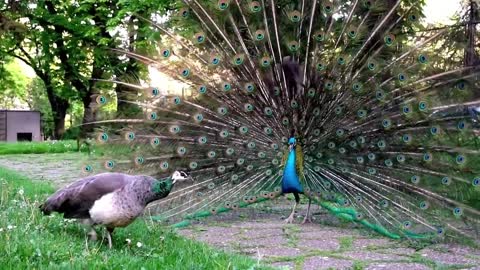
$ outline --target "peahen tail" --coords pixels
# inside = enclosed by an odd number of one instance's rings
[[[136,116],[94,122],[100,127],[95,136],[104,156],[85,166],[84,171],[114,170],[153,174],[167,173],[177,169],[188,170],[196,180],[195,184],[177,189],[153,206],[161,215],[162,220],[182,226],[197,218],[232,210],[280,195],[284,157],[289,137],[295,136],[303,152],[303,183],[306,195],[340,218],[356,222],[392,238],[419,238],[432,236],[459,235],[475,237],[480,215],[478,117],[480,104],[478,80],[480,69],[478,65],[447,64],[440,53],[434,54],[440,41],[445,40],[448,28],[421,31],[421,3],[406,0],[292,1],[269,0],[253,1],[228,0],[212,1],[185,0],[183,6],[170,19],[172,29],[144,18],[157,28],[162,37],[158,51],[150,56],[118,51],[120,55],[128,56],[171,76],[186,85],[186,96],[169,95],[161,85],[149,87],[111,80],[139,91],[126,101],[139,109]],[[109,97],[99,97],[99,104],[107,103]]]

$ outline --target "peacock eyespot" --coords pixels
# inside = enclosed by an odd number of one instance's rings
[[[265,33],[262,31],[257,31],[257,33],[255,37],[257,41],[260,41],[264,39],[265,37]]]
[[[339,106],[336,106],[334,110],[335,114],[339,115],[340,114],[343,112],[343,108]]]
[[[375,71],[376,65],[376,64],[371,62],[367,64],[369,65],[367,66],[369,70],[373,71],[374,69]]]
[[[466,125],[467,124],[463,121],[461,121],[457,124],[457,128],[460,130],[461,130],[465,129]]]
[[[100,134],[99,139],[101,142],[107,142],[109,138],[109,137],[107,133],[104,132]]]
[[[243,63],[244,59],[243,55],[237,55],[234,59],[234,64],[237,65],[241,65]]]
[[[229,132],[227,130],[223,130],[220,132],[220,136],[223,138],[225,138],[229,136]]]
[[[265,172],[265,175],[270,176],[271,176],[273,172],[272,171],[271,169],[267,169]]]
[[[443,185],[448,185],[446,186],[450,185],[451,181],[452,180],[448,177],[447,176],[443,177],[441,181]]]
[[[411,14],[410,16],[409,14],[409,20],[413,22],[416,22],[418,18],[419,17],[415,14]]]
[[[423,156],[423,160],[427,162],[431,161],[432,159],[432,155],[429,153],[425,153]]]
[[[421,201],[419,205],[420,209],[425,210],[427,210],[429,207],[429,203],[425,201]]]
[[[368,160],[374,161],[376,159],[376,155],[374,153],[370,153],[366,156],[370,159]]]
[[[185,147],[178,147],[177,150],[177,154],[182,156],[186,154],[187,151]]]
[[[270,66],[270,59],[268,58],[263,58],[261,62],[263,67],[267,67]]]
[[[126,135],[126,139],[130,141],[134,140],[135,138],[135,133],[131,132],[128,132]]]
[[[215,158],[216,156],[216,152],[214,151],[209,151],[207,155],[209,158]]]
[[[202,85],[198,87],[198,90],[200,94],[205,94],[207,90],[207,87],[204,85]]]
[[[151,112],[150,114],[149,112],[149,117],[147,117],[151,120],[156,120],[157,118],[157,113],[155,112]]]
[[[250,112],[254,110],[254,106],[251,104],[246,104],[244,105],[244,109],[246,112]]]
[[[402,136],[402,138],[403,142],[407,143],[411,142],[411,136],[408,134],[406,134]]]
[[[388,159],[384,161],[384,164],[388,167],[392,167],[393,166],[393,162],[389,159]]]
[[[413,224],[409,221],[405,221],[403,224],[404,229],[410,229],[412,225]]]
[[[415,175],[410,178],[410,179],[413,184],[418,184],[420,181],[420,177],[416,175]]]
[[[155,89],[154,87],[151,91],[152,96],[156,96],[159,95],[159,89],[155,87]]]
[[[344,147],[340,147],[338,151],[339,151],[340,154],[345,154],[346,153],[346,149]],[[344,170],[343,172],[345,172]]]
[[[351,30],[348,34],[349,37],[353,39],[357,37],[357,32],[355,30]]]
[[[402,82],[406,80],[406,75],[402,73],[398,75],[398,79],[401,83]]]
[[[326,69],[324,68],[326,68],[324,64],[320,63],[319,63],[316,65],[317,71],[322,71]]]
[[[226,115],[228,111],[227,108],[223,107],[219,107],[221,108],[217,108],[219,109],[217,110],[219,114],[224,115]]]
[[[438,227],[436,231],[437,235],[442,236],[445,234],[445,229],[441,227]]]
[[[370,175],[375,175],[377,171],[376,170],[375,168],[370,168],[369,167],[368,172]]]
[[[289,119],[285,117],[285,118],[282,119],[282,124],[286,126],[287,125],[289,124]]]
[[[200,44],[204,42],[205,40],[205,36],[201,33],[199,33],[195,35],[195,37],[196,43]]]
[[[324,41],[325,37],[323,33],[317,33],[315,36],[315,40],[318,42],[320,42]]]
[[[271,135],[273,133],[273,129],[269,127],[265,127],[264,129],[264,133],[268,135]]]
[[[345,63],[346,62],[344,57],[340,57],[337,59],[337,63],[340,65],[344,65]]]
[[[218,173],[222,173],[225,172],[226,168],[225,166],[221,165],[217,167],[217,171]]]
[[[382,125],[384,128],[388,128],[391,127],[391,123],[392,124],[390,119],[385,119],[382,121]]]
[[[247,145],[248,148],[250,149],[254,149],[256,146],[255,142],[249,142]]]
[[[384,208],[386,208],[390,205],[389,204],[387,200],[383,200],[380,202],[380,206]]]
[[[278,150],[279,147],[278,144],[274,143],[272,143],[271,146],[272,149],[277,150]]]
[[[204,118],[202,114],[196,114],[194,117],[195,121],[199,122],[203,121]]]
[[[163,52],[161,53],[164,58],[168,58],[171,54],[171,51],[169,49],[165,49],[161,51]]]
[[[422,64],[426,64],[428,62],[428,58],[424,55],[422,54],[418,56],[418,61]]]
[[[363,1],[363,6],[368,9],[370,9],[372,6],[372,1],[370,0],[367,0]]]
[[[260,152],[256,155],[260,158],[265,158],[266,156],[267,155],[263,152]]]
[[[248,127],[244,126],[241,126],[240,129],[239,129],[242,134],[246,134],[249,130]]]
[[[232,87],[230,83],[224,83],[223,86],[223,90],[226,91],[230,91]]]
[[[356,158],[357,162],[357,163],[362,164],[364,163],[364,158],[362,157],[358,157]]]
[[[289,15],[290,20],[295,23],[298,23],[301,19],[301,13],[298,11],[292,11]]]
[[[152,138],[151,141],[151,145],[154,146],[158,146],[160,143],[160,139],[156,137],[154,138]]]
[[[261,11],[262,8],[259,2],[255,1],[250,3],[250,8],[251,12],[255,13]]]
[[[107,98],[105,96],[101,95],[97,97],[96,100],[97,104],[101,105],[105,105],[107,102]]]
[[[86,165],[83,167],[83,171],[86,172],[92,172],[93,171],[93,167],[90,165]]]
[[[135,162],[137,165],[140,165],[144,163],[144,158],[140,156],[141,157],[136,157]]]
[[[458,217],[462,216],[463,212],[463,209],[459,207],[457,207],[453,209],[453,212],[456,217]]]
[[[265,115],[269,116],[273,115],[273,111],[272,108],[268,107],[267,107],[263,109],[265,110],[264,111]]]
[[[341,137],[345,134],[345,130],[343,129],[339,129],[336,131],[336,135],[339,137]]]
[[[391,46],[394,42],[395,40],[395,36],[392,34],[388,34],[390,35],[386,35],[384,38],[384,41],[387,46]]]
[[[466,83],[463,81],[459,81],[461,82],[457,82],[456,87],[458,90],[465,90],[466,88]]]
[[[334,165],[335,164],[335,160],[331,158],[327,160],[327,163],[330,165]]]
[[[173,102],[176,106],[177,105],[181,104],[181,100],[180,97],[175,97],[173,98]]]
[[[351,140],[349,144],[351,148],[356,148],[358,146],[357,143],[357,141],[356,143],[353,139],[352,142]]]
[[[337,145],[333,142],[329,142],[327,145],[329,149],[334,149],[336,146]]]
[[[174,125],[172,126],[171,126],[169,130],[170,130],[171,133],[176,134],[180,132],[180,127],[178,125]]]
[[[455,162],[459,165],[461,165],[465,163],[466,159],[463,155],[458,155],[455,160],[457,161]]]
[[[221,10],[226,10],[229,6],[229,0],[220,0],[218,4],[218,8]]]
[[[411,113],[411,109],[409,105],[404,105],[402,110],[404,114],[409,114]]]
[[[357,116],[360,118],[365,118],[367,114],[366,110],[362,109],[363,110],[359,110],[357,113]]]
[[[189,76],[190,74],[190,69],[186,68],[182,70],[181,73],[182,77],[186,77],[185,78]]]
[[[169,167],[169,163],[166,161],[165,161],[160,164],[160,168],[164,171],[168,169]]]
[[[419,110],[423,112],[427,111],[428,107],[427,103],[423,101],[419,103]]]
[[[250,93],[251,93],[255,90],[255,86],[253,84],[249,83],[248,82],[245,86],[245,90]]]
[[[226,150],[226,154],[229,156],[233,155],[235,152],[236,151],[232,148],[227,148]]]
[[[110,169],[114,168],[115,164],[114,161],[106,161],[105,163],[105,167],[106,169]]]
[[[321,111],[320,108],[316,107],[313,111],[313,113],[315,116],[319,116]]]
[[[333,11],[333,7],[330,5],[328,4],[324,6],[324,11],[327,13],[331,13]]]
[[[200,144],[206,144],[207,142],[207,138],[204,136],[203,136],[199,138],[198,141]]]
[[[362,89],[362,85],[359,83],[354,83],[352,86],[353,91],[358,92],[360,92]]]
[[[333,88],[333,83],[332,82],[328,82],[325,84],[325,88],[328,90],[332,90]]]
[[[430,129],[430,133],[433,135],[437,135],[439,132],[439,128],[437,127],[431,127]]]
[[[220,59],[216,57],[213,57],[211,60],[211,64],[214,65],[218,65],[220,63]]]
[[[472,185],[475,186],[475,187],[480,185],[480,177],[476,177],[476,178],[472,180]]]

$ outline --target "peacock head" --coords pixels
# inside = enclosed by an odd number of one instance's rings
[[[177,181],[179,182],[187,180],[194,181],[194,179],[187,173],[183,171],[175,171],[172,176],[173,183],[174,185]]]
[[[289,146],[289,149],[290,151],[294,149],[296,145],[296,139],[295,137],[291,137],[288,142]]]

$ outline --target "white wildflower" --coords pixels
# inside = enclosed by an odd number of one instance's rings
[[[22,187],[18,192],[19,195],[22,196],[24,195],[24,190]]]
[[[0,232],[3,232],[4,229],[2,228],[0,228]]]
[[[10,230],[14,229],[14,226],[10,225],[9,226],[8,224],[7,229]]]
[[[139,249],[140,248],[144,245],[140,242],[137,242],[136,245]]]
[[[129,246],[131,243],[131,239],[128,239],[127,237],[126,241]]]

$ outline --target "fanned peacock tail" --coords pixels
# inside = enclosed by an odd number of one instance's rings
[[[161,214],[158,218],[184,227],[190,220],[235,209],[279,196],[289,137],[297,138],[297,169],[300,173],[304,194],[338,217],[358,223],[393,238],[443,236],[447,233],[475,236],[480,214],[478,139],[469,111],[480,105],[478,86],[479,66],[459,67],[446,71],[438,56],[427,53],[449,29],[432,30],[420,38],[414,33],[421,28],[419,6],[407,0],[292,1],[270,0],[255,1],[235,0],[206,1],[186,0],[173,19],[177,24],[174,29],[150,22],[162,35],[162,44],[171,44],[149,56],[117,51],[156,68],[187,84],[193,92],[192,98],[161,95],[162,85],[149,87],[119,82],[138,90],[138,94],[125,101],[140,107],[142,113],[136,117],[95,122],[101,127],[96,135],[106,154],[85,167],[87,172],[97,172],[100,168],[156,175],[182,169],[190,171],[196,182],[192,185],[175,190],[165,199],[155,204]],[[109,98],[98,97],[99,105]]]

